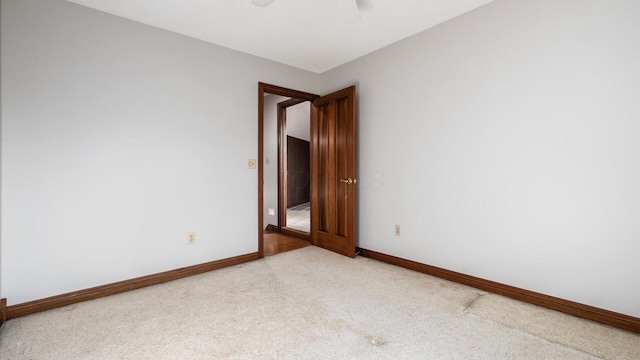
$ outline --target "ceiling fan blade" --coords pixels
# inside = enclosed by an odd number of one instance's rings
[[[352,24],[356,23],[361,19],[358,7],[356,0],[338,0],[341,15],[344,23],[347,24]]]
[[[276,0],[252,0],[252,3],[257,6],[261,7],[265,7],[269,5],[275,1]]]

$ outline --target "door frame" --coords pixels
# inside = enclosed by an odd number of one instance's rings
[[[313,94],[264,83],[258,82],[258,157],[257,161],[258,179],[258,254],[259,258],[264,257],[264,240],[263,236],[264,228],[264,149],[264,95],[269,94],[278,95],[292,98],[299,102],[312,101],[320,96]],[[280,138],[280,133],[277,134]],[[279,175],[280,177],[280,168]]]
[[[277,104],[277,123],[278,145],[278,232],[288,235],[301,238],[307,240],[311,240],[310,232],[308,233],[295,229],[286,226],[287,216],[287,207],[288,201],[287,188],[288,176],[285,176],[285,172],[288,171],[288,162],[287,158],[288,154],[287,133],[287,108],[308,101],[304,99],[292,98]],[[309,119],[309,127],[311,127],[311,123],[310,114]]]

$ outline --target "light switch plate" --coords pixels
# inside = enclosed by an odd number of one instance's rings
[[[256,159],[248,159],[247,164],[247,168],[250,169],[256,169]]]

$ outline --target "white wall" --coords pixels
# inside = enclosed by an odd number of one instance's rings
[[[0,206],[0,298],[2,298],[2,207]],[[1,189],[2,179],[2,167],[1,163],[2,161],[2,147],[0,142],[0,204],[2,203],[2,193]],[[1,92],[2,94],[2,87],[0,86],[0,139],[2,139],[2,101]],[[3,18],[2,13],[2,7],[0,2],[0,39],[2,39]],[[0,42],[0,69],[2,69],[2,47]],[[0,85],[2,84],[2,71],[0,71]]]
[[[129,278],[256,251],[257,238],[257,172],[246,170],[246,158],[257,158],[257,81],[320,94],[356,83],[359,91],[359,246],[635,316],[640,316],[640,69],[640,10],[637,0],[498,1],[320,76],[252,57],[57,0],[2,0],[2,204],[1,295],[13,304]],[[188,231],[197,231],[197,245],[185,246]],[[402,225],[403,237],[393,237],[394,224]]]
[[[638,317],[640,310],[640,2],[633,0],[539,0],[533,1],[499,0],[446,23],[326,73],[326,92],[357,83],[359,94],[359,246],[381,252]],[[394,224],[402,225],[402,237],[394,237]]]
[[[9,305],[140,276],[257,251],[257,222],[257,170],[247,170],[247,158],[257,158],[257,85],[259,81],[311,92],[317,90],[317,75],[146,26],[60,0],[2,0],[2,288],[0,296],[8,299]],[[186,245],[187,232],[196,231],[197,244]]]
[[[310,142],[310,102],[304,102],[287,108],[287,128],[286,126],[287,135]]]
[[[271,94],[264,97],[264,126],[263,124],[264,132],[264,168],[263,207],[263,221],[265,229],[268,224],[277,226],[278,224],[278,150],[277,113],[277,104],[290,98]],[[270,208],[274,210],[275,215],[269,215],[268,212]]]

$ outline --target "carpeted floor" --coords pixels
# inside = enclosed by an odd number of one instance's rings
[[[597,324],[365,258],[351,259],[311,246],[257,261],[163,284],[11,320],[4,324],[0,334],[0,359],[357,359],[640,359],[640,335]]]

